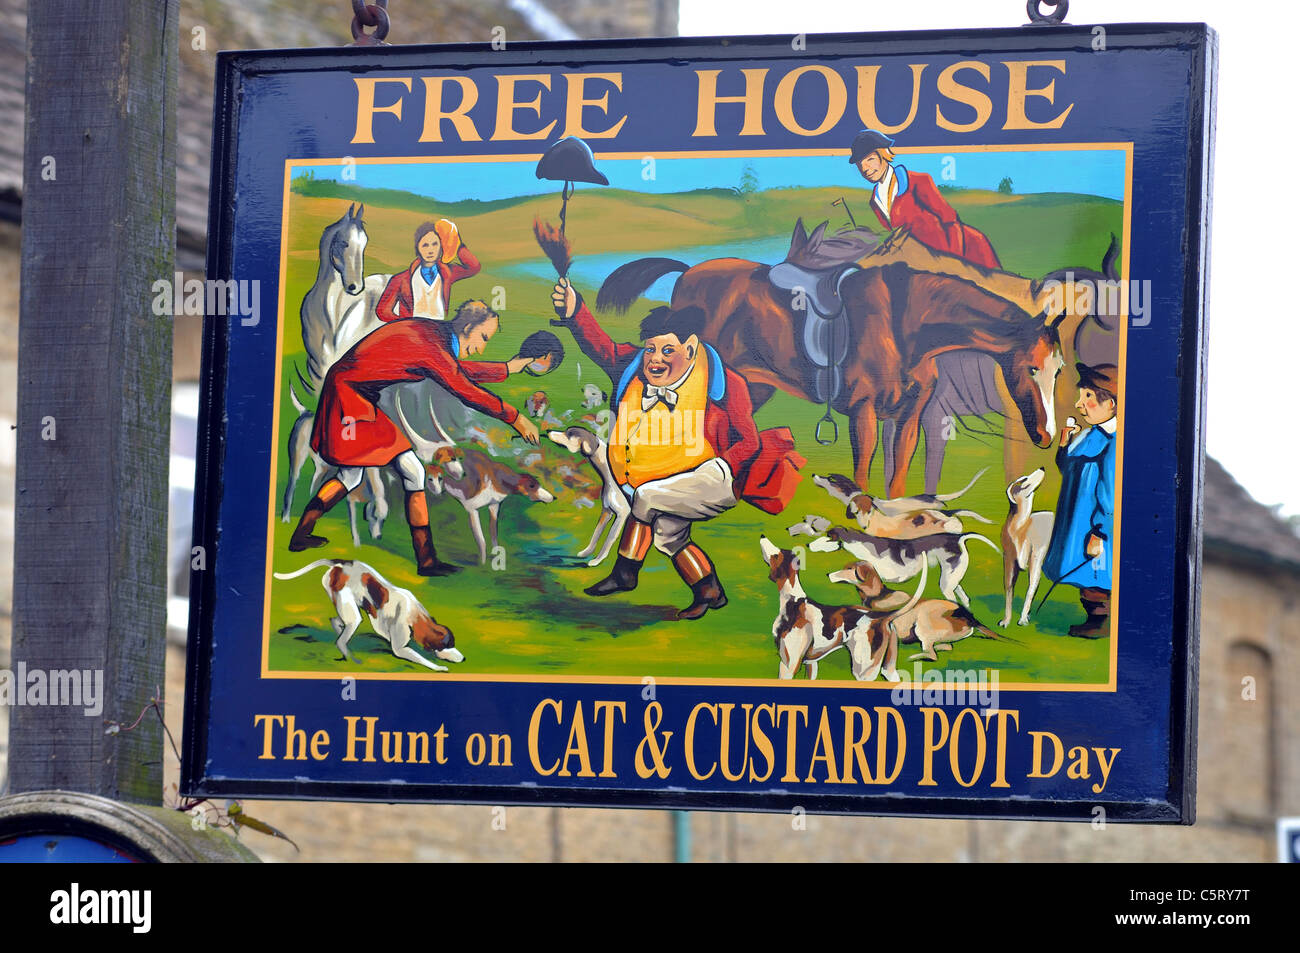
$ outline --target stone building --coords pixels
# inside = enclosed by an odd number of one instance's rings
[[[291,835],[302,850],[252,832],[244,837],[266,860],[670,860],[682,855],[704,861],[809,860],[1271,860],[1275,818],[1300,813],[1300,699],[1290,687],[1300,678],[1300,538],[1273,511],[1256,502],[1213,460],[1207,467],[1200,699],[1198,823],[1192,828],[1013,822],[809,817],[796,824],[789,815],[723,814],[524,808],[260,802],[247,810]],[[343,18],[320,18],[314,1],[244,0],[239,17],[220,4],[183,0],[182,38],[204,29],[206,49],[182,42],[177,205],[178,267],[201,270],[206,220],[212,53],[219,48],[326,45],[343,42],[348,25]],[[529,37],[566,29],[584,37],[675,33],[677,3],[666,0],[616,3],[593,0],[550,0],[546,2],[397,4],[397,41],[486,38],[493,26],[505,24],[510,36]],[[20,218],[22,187],[22,136],[0,137],[0,668],[7,667],[11,624]],[[12,131],[23,127],[25,3],[0,0],[0,124]],[[192,419],[198,368],[199,324],[181,318],[175,328],[176,421],[173,456],[192,459]],[[185,634],[172,627],[168,644],[167,719],[179,739]],[[175,473],[174,539],[188,539],[184,464]],[[0,793],[4,792],[7,713],[0,707]],[[175,598],[184,599],[184,572],[176,574]],[[169,761],[168,783],[175,782],[176,766]]]

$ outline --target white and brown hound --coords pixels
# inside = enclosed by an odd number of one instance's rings
[[[498,545],[498,518],[501,504],[512,495],[519,495],[536,502],[551,503],[556,497],[539,483],[531,474],[517,472],[496,461],[477,448],[468,448],[463,451],[457,461],[462,473],[460,477],[453,476],[449,469],[441,472],[439,481],[443,490],[465,508],[478,550],[480,564],[486,564],[488,549],[481,524],[480,509],[487,508],[490,515],[491,548],[495,550]]]
[[[856,520],[860,528],[869,535],[894,539],[913,539],[938,533],[961,533],[965,531],[962,519],[971,519],[987,524],[992,521],[971,510],[951,510],[942,508],[942,504],[965,493],[984,471],[980,471],[966,488],[950,494],[879,499],[863,492],[852,480],[840,474],[814,475],[813,482],[837,501],[845,504],[847,516]]]
[[[864,606],[874,613],[887,612],[884,622],[896,635],[899,644],[918,643],[923,651],[909,656],[909,662],[921,659],[937,661],[936,651],[950,651],[953,643],[974,635],[1005,641],[1014,641],[1001,636],[977,620],[969,610],[949,600],[929,599],[917,602],[917,597],[924,591],[928,570],[923,567],[916,594],[910,600],[907,594],[887,587],[869,563],[860,561],[828,575],[829,581],[847,583],[856,587]]]
[[[455,638],[450,629],[436,622],[411,592],[391,584],[366,563],[353,560],[319,559],[292,573],[274,573],[275,578],[285,580],[296,578],[320,567],[327,567],[321,582],[335,609],[335,616],[329,620],[337,636],[336,645],[346,660],[356,662],[347,647],[365,615],[369,617],[375,633],[388,641],[393,655],[439,672],[448,672],[447,667],[434,664],[410,646],[412,641],[442,660],[459,663],[464,661],[464,656],[455,646]]]
[[[591,557],[596,550],[606,526],[610,527],[599,555],[587,561],[589,566],[596,566],[605,560],[616,542],[620,539],[624,525],[631,511],[630,503],[612,476],[607,457],[607,444],[594,433],[586,428],[574,426],[562,431],[548,431],[548,438],[558,445],[574,453],[580,453],[590,462],[602,481],[600,493],[601,514],[588,545],[576,554],[577,558]]]
[[[928,565],[937,565],[940,571],[939,587],[945,598],[957,601],[969,609],[969,598],[960,585],[969,567],[970,558],[965,545],[969,539],[978,539],[1000,553],[999,547],[988,538],[976,533],[938,533],[917,538],[899,540],[873,536],[852,528],[833,526],[824,535],[810,541],[808,548],[815,552],[834,552],[842,549],[859,560],[868,562],[887,584],[899,585],[917,576]]]
[[[779,657],[779,679],[793,679],[800,666],[806,667],[808,679],[816,679],[819,660],[841,647],[849,650],[852,675],[859,681],[874,681],[882,671],[889,682],[901,680],[896,670],[898,639],[893,629],[883,622],[888,613],[874,613],[860,606],[824,606],[808,598],[800,583],[796,557],[792,551],[779,549],[763,535],[759,542],[764,561],[769,565],[769,577],[778,587],[780,605],[772,630]]]

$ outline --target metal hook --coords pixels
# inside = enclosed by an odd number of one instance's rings
[[[1026,8],[1030,21],[1030,26],[1047,26],[1062,25],[1068,12],[1069,4],[1068,0],[1028,0]],[[1053,8],[1052,13],[1045,13],[1042,9],[1045,5]]]

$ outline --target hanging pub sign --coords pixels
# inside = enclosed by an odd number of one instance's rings
[[[1204,25],[1055,26],[982,31],[223,53],[219,61],[208,270],[232,305],[206,325],[183,789],[193,795],[1189,822],[1193,821],[1205,303],[1216,39]]]

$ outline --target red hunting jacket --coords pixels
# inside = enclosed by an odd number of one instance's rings
[[[340,466],[383,466],[412,446],[403,432],[378,406],[379,396],[389,384],[430,379],[436,381],[466,405],[512,425],[519,412],[479,384],[506,381],[509,369],[504,362],[460,361],[457,356],[458,344],[447,323],[420,319],[405,319],[383,325],[360,340],[330,367],[323,384],[313,426],[311,446],[326,462]]]
[[[376,307],[376,315],[385,322],[411,317],[414,309],[414,300],[412,288],[412,278],[421,265],[422,261],[418,258],[404,271],[392,276]],[[477,275],[482,267],[479,261],[463,244],[459,247],[458,260],[448,264],[440,260],[436,264],[441,280],[440,291],[446,317],[451,318],[451,287],[456,281]]]
[[[895,197],[887,218],[872,196],[870,205],[883,227],[890,229],[906,226],[914,237],[933,250],[949,253],[986,268],[1001,269],[1000,262],[987,237],[977,229],[961,222],[957,214],[943,197],[930,176],[924,173],[908,171],[897,165],[893,170],[899,181],[899,191]]]
[[[716,352],[705,343],[710,356],[708,405],[705,412],[704,435],[719,457],[726,461],[735,479],[734,495],[769,514],[780,513],[789,502],[801,478],[798,471],[807,461],[796,451],[792,434],[786,426],[757,432],[746,379],[722,363]],[[616,415],[618,401],[632,377],[639,374],[643,348],[634,344],[614,342],[594,318],[580,296],[575,316],[567,324],[582,352],[608,375],[615,387],[610,406]],[[718,368],[722,371],[720,383],[716,378]]]

